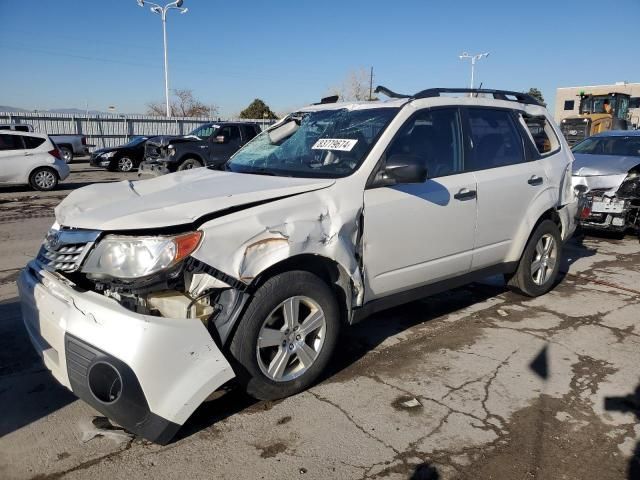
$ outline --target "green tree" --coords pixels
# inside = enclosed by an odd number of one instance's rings
[[[254,101],[245,109],[240,112],[239,117],[245,119],[261,119],[265,118],[270,119],[277,119],[278,117],[263,100],[259,99],[254,99]]]
[[[544,106],[546,107],[546,103],[543,96],[542,92],[538,89],[534,87],[531,87],[527,93],[533,97],[537,100]]]

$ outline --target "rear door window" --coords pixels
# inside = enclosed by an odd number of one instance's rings
[[[486,108],[467,108],[472,146],[471,158],[466,164],[466,170],[483,170],[521,163],[525,161],[524,149],[522,139],[518,130],[511,111]]]
[[[21,136],[17,135],[0,134],[0,151],[13,150],[22,150],[25,148],[22,142]]]
[[[24,135],[23,140],[24,140],[26,149],[34,149],[38,147],[44,143],[45,139],[39,137],[25,136]]]

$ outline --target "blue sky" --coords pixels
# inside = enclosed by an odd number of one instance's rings
[[[339,84],[350,70],[375,66],[375,82],[406,93],[434,86],[467,86],[470,66],[457,58],[462,51],[492,53],[478,64],[476,79],[486,87],[522,90],[538,86],[552,107],[556,87],[640,80],[640,66],[637,41],[637,21],[640,16],[640,0],[613,0],[605,4],[590,0],[521,1],[341,0],[306,1],[302,0],[241,1],[185,0],[187,15],[171,12],[168,24],[171,88],[191,88],[200,100],[219,105],[222,116],[234,115],[257,97],[262,98],[278,113],[319,100],[332,85]],[[105,110],[113,104],[119,112],[144,112],[146,102],[164,99],[161,19],[132,0],[0,0],[0,46],[3,58],[0,85],[0,104],[31,109],[73,107]]]

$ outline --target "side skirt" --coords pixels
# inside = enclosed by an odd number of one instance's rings
[[[372,314],[433,295],[474,282],[493,275],[514,273],[517,268],[518,262],[509,262],[477,270],[460,276],[389,295],[384,297],[373,300],[365,304],[361,307],[353,310],[350,323],[353,324],[360,322]]]

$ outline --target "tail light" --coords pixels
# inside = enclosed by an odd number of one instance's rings
[[[591,214],[591,209],[590,207],[585,205],[580,212],[580,218],[583,219],[588,219]]]
[[[48,153],[58,159],[62,159],[62,155],[59,149],[57,147],[52,150],[48,151]]]

